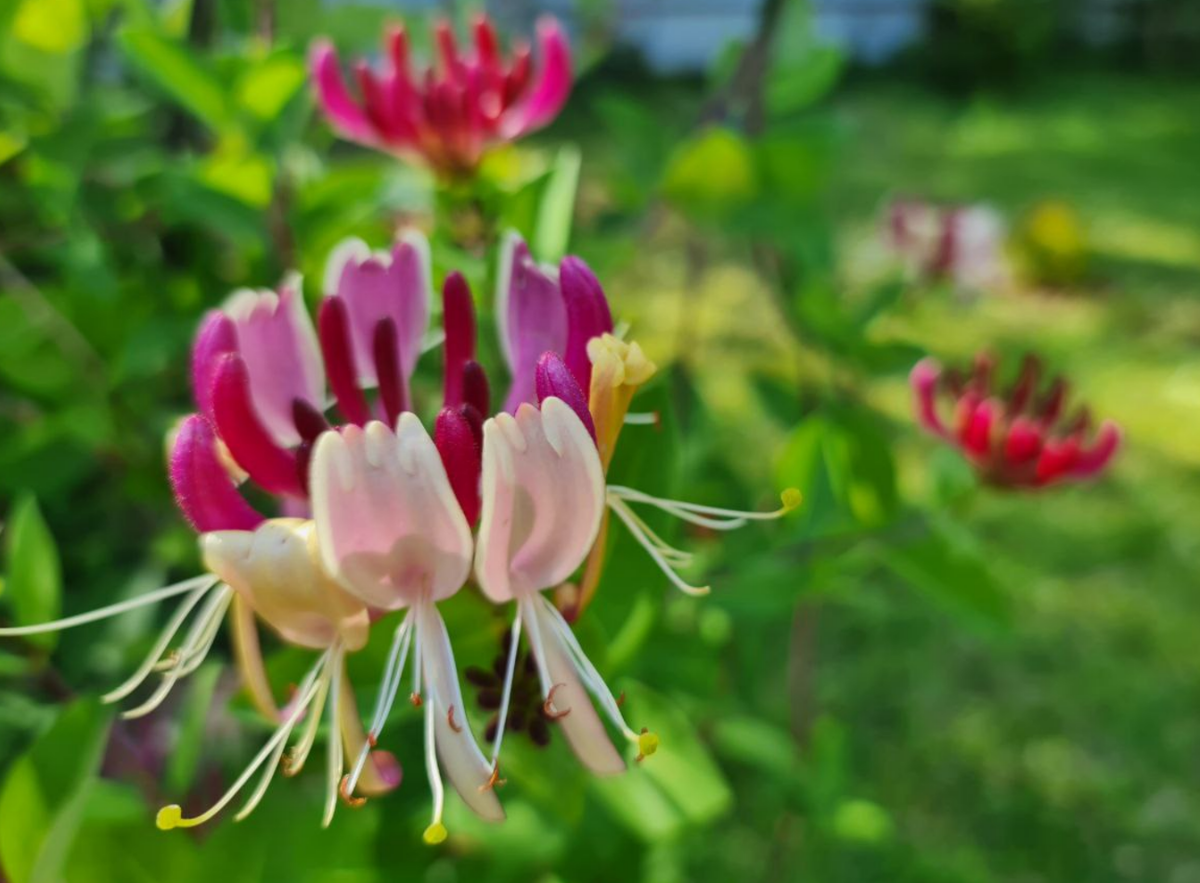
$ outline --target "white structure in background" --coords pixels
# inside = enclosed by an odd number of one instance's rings
[[[761,0],[582,0],[487,0],[486,6],[502,25],[525,31],[540,12],[554,13],[571,28],[581,7],[600,11],[612,24],[617,43],[639,50],[653,69],[665,73],[704,72],[730,41],[750,39],[756,29]],[[872,64],[885,61],[920,37],[926,0],[812,0],[817,35],[845,48],[855,59]],[[418,11],[456,8],[454,0],[323,0],[330,5],[349,3]]]

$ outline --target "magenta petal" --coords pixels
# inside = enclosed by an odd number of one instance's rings
[[[534,261],[525,242],[514,232],[506,237],[502,249],[496,299],[496,315],[501,344],[513,380],[503,409],[513,413],[522,402],[534,403],[536,399],[534,374],[537,362],[543,352],[565,352],[567,344],[567,309],[554,268],[543,268]]]
[[[474,306],[470,290],[462,273],[455,272],[446,277],[443,290],[443,318],[445,334],[444,351],[444,404],[449,408],[463,403],[463,371],[466,363],[474,359],[476,338]]]
[[[216,435],[207,419],[199,414],[186,418],[178,429],[169,457],[169,476],[177,504],[192,526],[200,533],[222,530],[254,530],[265,518],[252,508],[240,494],[218,457]]]
[[[237,336],[232,320],[219,310],[212,310],[206,314],[202,321],[193,344],[191,362],[193,395],[200,412],[211,418],[212,406],[212,385],[220,356],[237,351]]]
[[[238,354],[242,357],[249,379],[251,397],[259,420],[279,446],[290,447],[301,440],[292,419],[294,400],[301,399],[320,409],[324,404],[325,376],[317,338],[299,290],[299,281],[298,277],[281,285],[278,292],[243,289],[236,292],[226,301],[223,310],[232,321],[236,333]]]
[[[548,398],[552,397],[562,400],[579,418],[595,442],[596,434],[593,420],[585,397],[574,376],[560,357],[552,352],[545,352],[537,362],[536,373],[536,389],[539,406]]]
[[[565,349],[564,360],[575,376],[582,389],[590,390],[591,363],[587,353],[587,344],[593,338],[612,332],[614,326],[607,299],[599,282],[586,263],[580,258],[569,256],[562,261],[560,268],[560,286],[566,306],[568,326],[567,344]]]
[[[387,317],[395,324],[405,389],[415,369],[429,322],[432,293],[429,247],[426,238],[417,231],[406,231],[389,252],[372,253],[366,243],[358,239],[347,239],[336,247],[328,260],[324,282],[326,295],[336,297],[344,302],[351,350],[357,379],[365,388],[378,383],[374,358],[374,340],[378,323]]]
[[[437,417],[434,440],[456,498],[469,524],[474,526],[478,519],[480,508],[480,477],[482,452],[479,438],[470,421],[460,409],[446,408]]]
[[[321,304],[318,315],[318,333],[329,382],[342,415],[347,422],[361,426],[366,424],[370,418],[369,408],[365,398],[357,383],[349,335],[349,321],[344,301],[335,297],[327,297]]]
[[[557,116],[566,102],[572,87],[571,55],[568,41],[556,19],[548,16],[540,19],[537,25],[540,60],[537,75],[527,96],[506,113],[501,123],[501,136],[511,139],[545,126]]]
[[[1121,444],[1122,436],[1120,428],[1114,423],[1106,420],[1099,429],[1095,440],[1091,448],[1081,452],[1079,459],[1072,471],[1073,477],[1084,478],[1093,476],[1104,470],[1115,455]]]
[[[484,368],[477,361],[471,360],[464,364],[462,373],[463,395],[463,405],[467,406],[481,415],[487,415],[491,413],[491,406],[490,385]]]
[[[325,40],[315,44],[312,51],[310,63],[316,98],[333,127],[346,138],[373,145],[378,139],[375,128],[362,108],[348,92],[340,69],[336,52],[332,45]]]
[[[910,374],[910,384],[914,394],[915,408],[919,423],[928,431],[944,438],[949,434],[937,411],[937,385],[941,376],[942,368],[934,359],[926,358],[916,364]]]
[[[277,445],[259,420],[251,399],[249,376],[244,362],[239,355],[231,354],[220,359],[213,386],[213,413],[216,427],[234,459],[259,486],[271,493],[305,497],[305,491],[299,480],[295,454]]]

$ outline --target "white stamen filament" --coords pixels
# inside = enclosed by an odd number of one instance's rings
[[[157,670],[163,663],[163,656],[188,616],[213,585],[201,585],[180,604],[162,631],[159,637],[141,664],[128,679],[116,688],[101,697],[103,703],[110,703],[120,701],[137,689],[153,671]]]
[[[334,650],[330,649],[321,656],[305,678],[292,711],[234,783],[212,807],[201,815],[191,818],[182,818],[180,807],[176,805],[166,806],[158,812],[157,825],[160,829],[167,830],[179,827],[193,827],[204,823],[213,817],[232,801],[258,769],[271,757],[274,761],[253,793],[245,808],[237,816],[242,819],[261,799],[278,763],[279,751],[294,727],[318,694],[322,694],[327,687],[331,672],[328,663]]]
[[[441,713],[435,698],[431,695],[425,705],[425,756],[427,772],[433,798],[433,815],[431,827],[441,824],[444,806],[445,793],[437,758],[435,740],[435,716]],[[419,623],[417,629],[417,645],[421,643],[421,631]],[[424,667],[424,660],[418,657],[417,668]]]
[[[344,766],[344,754],[341,729],[338,720],[342,674],[342,651],[340,646],[335,646],[330,666],[333,673],[330,680],[328,711],[329,728],[327,750],[327,791],[325,808],[322,821],[322,827],[328,827],[331,823],[336,809]],[[314,720],[320,717],[318,713],[313,715]]]
[[[614,725],[630,740],[636,742],[638,737],[625,721],[616,700],[602,677],[585,654],[572,629],[555,605],[545,595],[539,598],[550,614],[550,621],[556,628],[575,663],[582,680],[592,694],[596,697]]]
[[[414,617],[408,614],[396,629],[385,669],[385,673],[377,696],[375,709],[366,741],[359,753],[353,768],[347,780],[346,794],[353,794],[371,751],[389,716],[402,681],[403,673],[412,638]]]
[[[636,523],[637,527],[643,532],[648,540],[653,543],[663,556],[675,566],[687,566],[691,564],[695,556],[691,553],[672,546],[664,540],[639,515],[626,505],[625,514]]]
[[[626,486],[610,485],[607,489],[609,495],[618,497],[629,502],[642,503],[655,507],[683,520],[702,526],[718,530],[733,530],[741,527],[751,520],[766,521],[778,519],[789,512],[792,507],[786,505],[770,512],[733,510],[656,497]]]
[[[646,412],[638,413],[630,412],[625,415],[624,420],[624,425],[654,425],[658,423],[660,419],[660,415],[656,412]]]
[[[317,712],[310,716],[300,740],[289,755],[285,770],[286,775],[293,776],[299,773],[305,764],[313,746],[319,729],[321,715],[319,711],[323,707],[330,688],[330,679],[326,677],[321,680],[314,703]]]
[[[201,588],[209,589],[219,581],[216,576],[205,574],[139,596],[131,599],[88,612],[45,623],[18,627],[0,628],[0,637],[17,637],[58,631],[109,618],[179,595]]]
[[[548,657],[545,654],[536,611],[531,609],[527,621],[526,626],[532,650],[534,654],[538,676],[543,696],[550,698],[553,686],[549,676],[546,661]]]
[[[694,596],[707,595],[711,589],[707,586],[694,586],[683,580],[675,570],[672,563],[648,535],[643,527],[638,524],[639,520],[619,496],[609,495],[608,504],[630,531],[633,536],[647,552],[662,571],[675,586],[685,593]]]
[[[187,669],[184,660],[190,660],[205,642],[211,647],[212,641],[215,637],[215,629],[209,639],[211,621],[215,617],[218,627],[233,597],[233,589],[226,586],[210,596],[189,631],[179,652],[179,663],[165,673],[159,686],[145,702],[134,708],[121,713],[121,718],[128,720],[144,716],[158,708],[167,697],[179,679],[195,667]]]
[[[521,634],[521,615],[519,606],[513,623],[500,705],[497,728],[491,759],[492,767],[496,768],[506,727]]]

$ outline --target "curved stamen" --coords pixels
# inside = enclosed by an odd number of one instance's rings
[[[365,742],[347,779],[342,785],[347,794],[352,794],[360,778],[372,748],[376,745],[379,736],[392,708],[401,682],[413,631],[413,618],[407,615],[396,630],[377,697],[375,709]]]
[[[708,594],[711,590],[709,586],[693,586],[682,579],[674,569],[673,565],[638,523],[638,519],[619,497],[613,496],[609,498],[609,506],[615,512],[637,541],[647,552],[660,569],[677,588],[689,595],[700,596]]]
[[[131,720],[144,716],[158,708],[167,697],[177,682],[186,674],[195,669],[195,665],[188,669],[183,660],[190,661],[194,653],[207,641],[207,646],[211,648],[216,629],[212,629],[212,638],[209,637],[211,623],[215,619],[218,629],[220,622],[232,599],[233,590],[227,586],[211,595],[190,629],[179,651],[180,664],[165,673],[159,686],[147,700],[140,705],[121,714],[122,719]]]
[[[315,697],[328,682],[328,672],[326,666],[332,650],[323,654],[306,676],[300,696],[288,718],[278,727],[272,736],[235,782],[211,808],[199,816],[191,818],[183,818],[181,807],[174,804],[163,807],[156,816],[156,825],[160,830],[195,827],[207,821],[213,817],[232,801],[250,778],[267,759],[274,756]],[[250,809],[255,805],[265,791],[265,785],[261,784],[251,796]],[[321,682],[314,683],[319,677]]]
[[[207,589],[219,582],[219,578],[210,574],[205,574],[145,594],[131,599],[84,613],[45,623],[16,627],[0,628],[0,637],[17,637],[59,631],[105,619],[192,591],[202,586]]]
[[[498,760],[503,739],[506,728],[521,634],[521,614],[519,606],[514,620],[511,633],[500,705],[498,715],[495,742],[493,746],[491,760],[494,771],[498,771]]]
[[[427,844],[434,845],[443,841],[448,836],[442,820],[445,795],[444,786],[441,779],[435,744],[435,703],[429,702],[425,712],[425,758],[427,772],[433,798],[433,820],[424,833],[423,838]],[[422,667],[423,662],[418,655],[417,668]],[[418,643],[420,639],[420,631],[418,627]]]
[[[101,701],[105,704],[120,701],[138,688],[159,666],[172,641],[191,612],[212,586],[208,585],[194,590],[176,610],[142,663],[126,681],[101,697]]]
[[[719,519],[727,519],[725,529],[742,526],[746,521],[755,520],[765,521],[778,519],[792,511],[801,504],[800,492],[793,488],[786,489],[781,496],[781,508],[767,512],[735,510],[697,504],[652,496],[632,488],[616,485],[609,485],[607,490],[611,494],[627,501],[642,503],[653,506],[685,520],[705,526],[723,529],[719,521],[706,522],[692,519],[692,516],[714,516]]]

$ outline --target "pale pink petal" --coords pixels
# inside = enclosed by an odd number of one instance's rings
[[[469,573],[472,546],[469,526],[456,500],[435,445],[415,414],[402,414],[395,433],[382,423],[372,422],[364,429],[353,426],[324,434],[317,442],[311,469],[311,494],[323,561],[327,568],[352,592],[372,607],[393,610],[415,603],[422,595],[436,600],[452,595],[463,585]]]
[[[542,17],[537,26],[540,55],[537,73],[527,96],[505,114],[501,122],[501,135],[510,139],[545,126],[555,118],[565,104],[572,87],[571,55],[569,43],[558,22],[553,17]]]
[[[536,403],[535,370],[538,359],[547,351],[564,354],[567,343],[567,315],[565,302],[558,284],[558,273],[553,267],[543,266],[534,261],[525,242],[513,231],[506,236],[502,246],[495,306],[500,341],[512,378],[512,384],[505,403],[505,410],[512,414],[522,402]]]
[[[252,401],[261,422],[277,443],[287,448],[302,441],[293,421],[293,404],[298,399],[321,411],[324,407],[324,375],[319,347],[312,323],[305,309],[297,278],[281,285],[279,293],[244,289],[233,293],[222,310],[234,323],[239,353],[243,358],[249,378]]]
[[[559,399],[547,398],[540,411],[530,404],[521,405],[515,417],[503,413],[487,421],[484,428],[481,516],[474,571],[481,587],[492,600],[500,604],[521,594],[557,586],[581,564],[597,536],[605,503],[603,473],[594,441],[575,413]]]
[[[363,109],[348,92],[340,69],[336,51],[330,43],[323,41],[314,44],[310,63],[317,100],[333,127],[346,138],[368,144],[374,144],[378,139],[375,128]]]
[[[341,298],[346,307],[355,370],[360,383],[368,387],[377,385],[378,379],[374,356],[374,344],[377,327],[382,320],[391,319],[395,324],[400,365],[405,381],[405,393],[421,352],[423,338],[429,325],[432,294],[432,278],[429,245],[423,234],[411,229],[405,232],[389,252],[372,252],[361,239],[346,239],[334,249],[327,264],[325,278],[325,295]]]
[[[552,706],[555,713],[563,715],[555,720],[579,760],[592,771],[601,775],[612,775],[625,771],[625,762],[615,748],[579,675],[578,668],[558,631],[559,627],[536,597],[525,597],[520,602],[521,615],[530,631],[535,650],[535,659],[543,671],[543,680],[552,690]]]
[[[485,820],[495,822],[503,821],[505,814],[493,789],[485,787],[491,777],[492,767],[480,750],[471,730],[459,683],[451,645],[444,621],[432,603],[422,603],[416,606],[417,626],[420,632],[421,659],[432,707],[426,712],[435,715],[435,743],[442,770],[468,807]]]
[[[313,649],[327,649],[340,637],[349,651],[359,649],[366,643],[369,621],[367,609],[360,601],[338,587],[320,566],[313,522],[296,519],[272,519],[253,531],[221,531],[205,534],[202,539],[202,552],[206,567],[230,586],[253,607],[257,615],[290,643]]]

